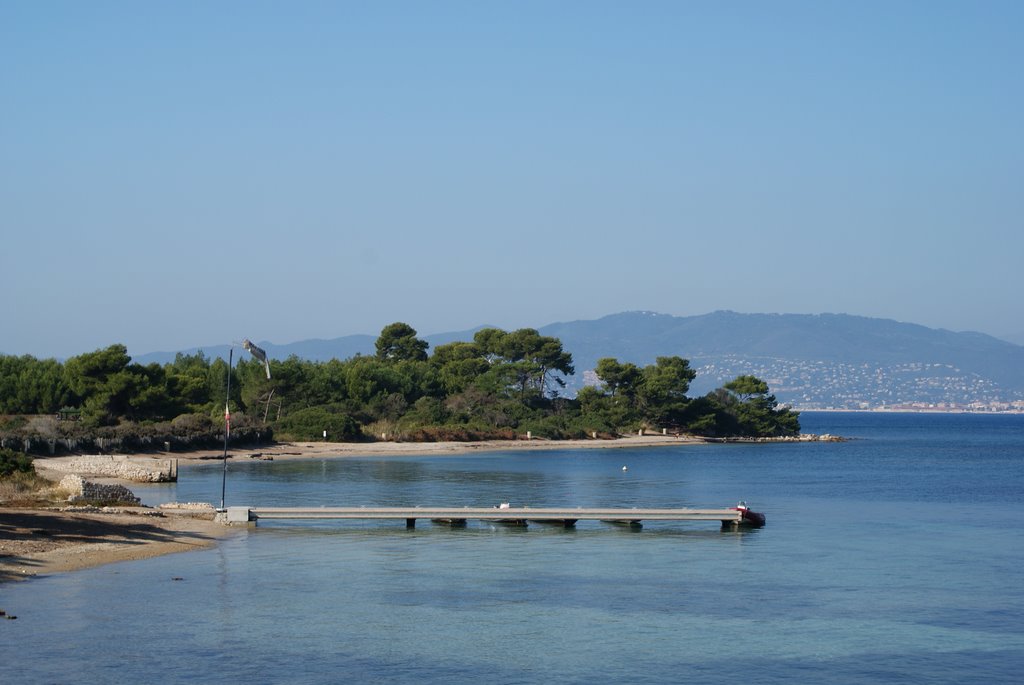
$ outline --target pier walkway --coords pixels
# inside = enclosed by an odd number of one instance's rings
[[[572,527],[577,520],[595,520],[619,523],[638,524],[642,521],[716,521],[725,526],[742,525],[746,523],[742,511],[734,508],[717,509],[659,508],[646,509],[634,508],[564,508],[498,507],[312,507],[308,508],[278,507],[227,507],[226,522],[230,524],[251,524],[263,519],[365,519],[404,520],[408,528],[414,528],[418,519],[427,519],[454,525],[464,524],[467,519],[507,522],[531,521],[557,523]]]

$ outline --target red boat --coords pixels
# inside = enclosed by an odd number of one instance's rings
[[[730,508],[741,513],[741,521],[723,521],[723,526],[739,526],[755,528],[759,528],[764,526],[766,522],[766,518],[764,514],[750,510],[745,501],[742,501],[735,507]]]

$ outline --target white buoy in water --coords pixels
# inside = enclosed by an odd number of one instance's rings
[[[625,465],[622,467],[622,471],[628,471],[627,465],[626,467]]]

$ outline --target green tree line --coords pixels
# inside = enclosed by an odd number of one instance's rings
[[[528,328],[510,331],[493,328],[479,330],[472,339],[438,346],[428,354],[428,345],[409,324],[397,322],[382,329],[373,355],[318,362],[291,358],[271,361],[271,379],[267,379],[260,361],[244,358],[231,368],[232,429],[247,425],[284,439],[316,439],[326,430],[330,440],[354,440],[380,437],[414,440],[465,439],[512,436],[526,433],[553,438],[607,436],[646,428],[711,436],[778,436],[799,433],[798,414],[779,406],[762,380],[746,375],[701,398],[686,396],[695,374],[686,359],[669,355],[645,367],[602,358],[595,369],[601,384],[581,390],[574,399],[562,395],[566,377],[575,373],[572,357],[559,340]],[[0,356],[0,415],[7,416],[0,433],[30,429],[10,417],[50,414],[72,420],[79,432],[111,430],[116,427],[162,425],[168,433],[223,431],[228,365],[224,360],[179,353],[172,363],[143,365],[132,362],[124,345],[118,344],[60,362],[28,356]]]

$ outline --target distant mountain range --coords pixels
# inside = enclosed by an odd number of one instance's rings
[[[568,380],[567,391],[572,394],[586,383],[596,382],[591,371],[600,357],[613,357],[641,365],[653,363],[657,356],[676,355],[687,358],[699,374],[691,387],[691,396],[701,395],[742,374],[751,373],[767,381],[779,400],[801,408],[869,408],[914,405],[918,408],[1004,408],[1015,401],[1024,409],[1024,347],[976,332],[959,333],[889,320],[839,314],[802,315],[790,314],[742,314],[721,310],[707,315],[679,317],[649,312],[626,312],[595,319],[550,324],[537,329],[544,335],[558,337],[573,356],[577,373]],[[283,345],[259,342],[272,358],[282,359],[292,355],[311,360],[344,359],[359,354],[374,354],[375,335],[354,335],[328,340],[306,340]],[[432,347],[454,341],[469,340],[480,327],[471,330],[423,336]],[[173,361],[175,352],[157,352],[134,357],[140,363]],[[209,357],[227,357],[227,345],[202,348]],[[195,354],[199,347],[182,351]]]

